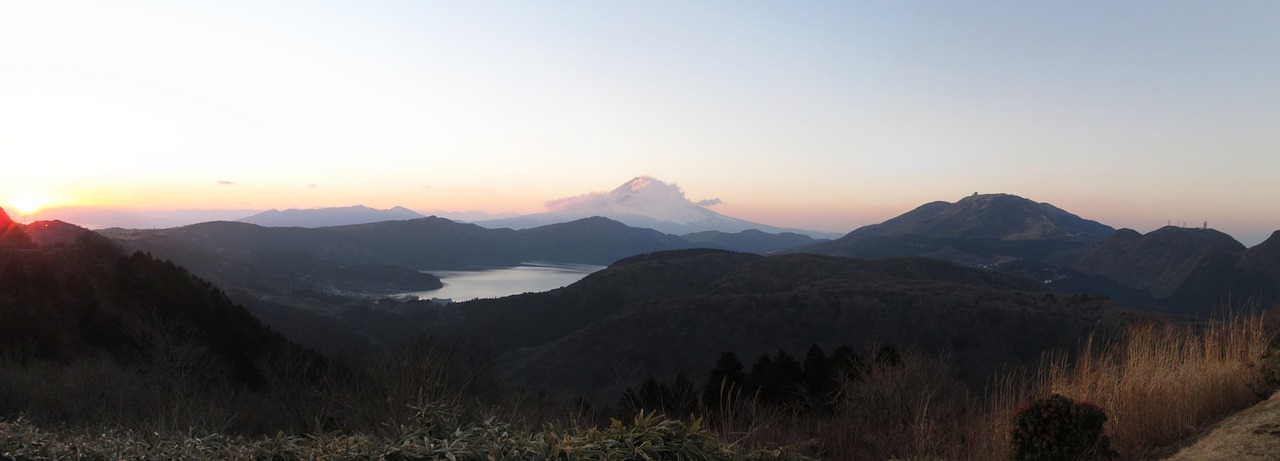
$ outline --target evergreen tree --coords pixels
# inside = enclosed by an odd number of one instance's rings
[[[703,404],[710,408],[718,408],[724,403],[733,401],[743,394],[746,378],[743,365],[734,352],[723,351],[715,366],[710,372],[703,391]]]
[[[806,391],[811,398],[816,398],[827,395],[834,390],[835,381],[832,372],[830,361],[821,348],[817,344],[813,344],[806,353],[803,365],[803,378]]]

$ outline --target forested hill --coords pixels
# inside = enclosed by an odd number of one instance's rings
[[[218,389],[233,393],[249,390],[239,401],[280,391],[282,383],[300,376],[282,377],[281,361],[290,361],[296,374],[303,363],[318,364],[324,361],[265,327],[244,308],[229,301],[222,291],[173,264],[140,252],[124,255],[107,239],[82,228],[74,241],[51,246],[0,249],[0,351],[5,369],[5,397],[0,399],[0,414],[18,414],[32,410],[48,416],[50,409],[27,407],[47,405],[50,398],[74,405],[76,396],[58,394],[58,389],[77,384],[66,382],[53,387],[24,387],[8,379],[30,374],[42,364],[50,364],[57,373],[81,373],[76,377],[99,388],[94,394],[120,391],[122,395],[90,399],[93,406],[137,397],[136,408],[118,412],[148,411],[140,401],[158,398],[136,393],[147,391],[158,394],[163,390],[206,396]],[[25,226],[38,242],[43,226]],[[81,415],[80,410],[68,409],[67,415]],[[67,231],[63,226],[49,226],[56,231]]]
[[[1028,364],[1049,348],[1072,343],[1113,317],[1107,300],[1095,296],[1051,294],[1041,284],[1024,278],[922,258],[892,258],[873,261],[803,254],[768,257],[710,250],[688,250],[629,257],[562,290],[450,305],[456,323],[449,324],[446,331],[486,342],[504,352],[511,378],[532,389],[565,389],[602,399],[616,398],[619,391],[649,377],[686,373],[694,377],[710,367],[721,352],[732,351],[747,358],[783,350],[799,353],[815,343],[829,350],[845,344],[863,348],[874,342],[954,355],[960,376],[978,383],[1003,364]]]

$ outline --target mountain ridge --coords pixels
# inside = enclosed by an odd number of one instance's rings
[[[299,227],[310,228],[329,227],[385,221],[416,219],[426,217],[421,214],[400,206],[394,207],[384,210],[367,207],[363,205],[306,209],[270,210],[235,220],[241,222],[260,225],[266,227]]]

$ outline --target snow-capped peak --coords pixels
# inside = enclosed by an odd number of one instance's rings
[[[607,192],[595,192],[552,200],[545,203],[548,212],[520,217],[485,221],[477,224],[490,228],[506,227],[521,229],[595,216],[605,217],[635,227],[652,228],[666,233],[683,234],[712,230],[733,233],[753,229],[774,233],[799,231],[794,229],[786,229],[745,221],[720,214],[688,199],[678,185],[647,176],[639,176]],[[701,201],[711,206],[721,203],[719,199],[710,199]]]
[[[618,195],[628,193],[636,194],[648,191],[660,191],[677,194],[683,199],[683,192],[675,184],[668,184],[650,176],[639,176],[612,190],[611,194]]]
[[[688,200],[681,189],[676,185],[667,183],[648,176],[639,176],[607,193],[593,193],[554,200],[546,203],[547,208],[553,212],[572,212],[608,216],[622,214],[643,216],[662,221],[685,224],[712,219],[716,219],[719,215]]]

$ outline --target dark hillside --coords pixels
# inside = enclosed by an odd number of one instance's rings
[[[753,229],[749,229],[736,233],[729,233],[717,231],[707,231],[682,235],[681,237],[695,246],[763,254],[775,250],[797,247],[814,243],[820,241],[806,235],[788,232],[772,234]]]
[[[1260,244],[1247,250],[1243,253],[1238,265],[1247,272],[1254,273],[1269,274],[1278,291],[1280,288],[1280,231],[1275,231],[1269,238]]]
[[[5,321],[0,326],[0,347],[13,359],[67,362],[104,353],[122,362],[144,364],[154,360],[158,350],[180,343],[203,350],[204,359],[226,364],[234,372],[227,378],[243,384],[260,385],[264,380],[260,362],[272,353],[292,347],[286,340],[263,326],[247,310],[230,302],[221,291],[168,261],[158,260],[144,253],[121,256],[105,238],[87,232],[74,247],[20,252],[0,251],[0,305]]]
[[[1108,277],[1132,288],[1149,290],[1156,299],[1170,297],[1189,276],[1208,260],[1217,256],[1237,254],[1244,251],[1245,247],[1226,234],[1210,229],[1194,229],[1169,226],[1141,235],[1134,231],[1126,229],[1119,231],[1074,264],[1072,268],[1087,274]]]
[[[933,352],[952,351],[965,378],[979,381],[1004,363],[1025,364],[1037,358],[1041,351],[1079,339],[1109,315],[1108,302],[1095,296],[1050,294],[1042,284],[1019,277],[920,258],[899,258],[871,261],[803,254],[768,257],[704,250],[686,250],[625,259],[562,290],[450,305],[459,317],[460,330],[498,345],[518,382],[533,389],[567,388],[594,398],[613,399],[622,389],[648,377],[705,371],[722,351],[734,350],[744,357],[780,350],[802,350],[815,343],[830,349],[845,344],[863,345],[876,341]]]
[[[677,236],[666,234],[650,229],[632,227],[603,217],[591,217],[570,222],[550,225],[518,231],[520,254],[524,261],[567,261],[591,264],[606,265],[625,257],[645,253],[690,247],[689,243]]]
[[[277,395],[295,393],[310,373],[317,372],[325,361],[266,328],[244,308],[231,302],[222,291],[170,262],[137,252],[125,257],[108,239],[82,229],[74,243],[59,241],[73,230],[58,225],[33,225],[27,229],[37,241],[58,242],[47,248],[0,250],[0,380],[0,415],[24,414],[54,422],[82,424],[109,421],[115,424],[152,419],[148,414],[166,406],[171,415],[203,405],[220,405],[222,409],[208,413],[222,415],[226,429],[253,432],[263,424],[304,424],[281,413],[271,413],[282,401],[273,402]],[[255,406],[266,414],[244,413],[244,405]],[[36,384],[34,376],[44,376],[51,382]]]
[[[618,261],[606,269],[592,274],[570,286],[544,293],[533,293],[497,299],[483,299],[451,306],[460,321],[455,333],[476,338],[501,350],[519,347],[530,347],[563,337],[630,304],[692,295],[710,283],[734,271],[743,263],[761,258],[755,255],[712,250],[679,250],[631,257]]]

